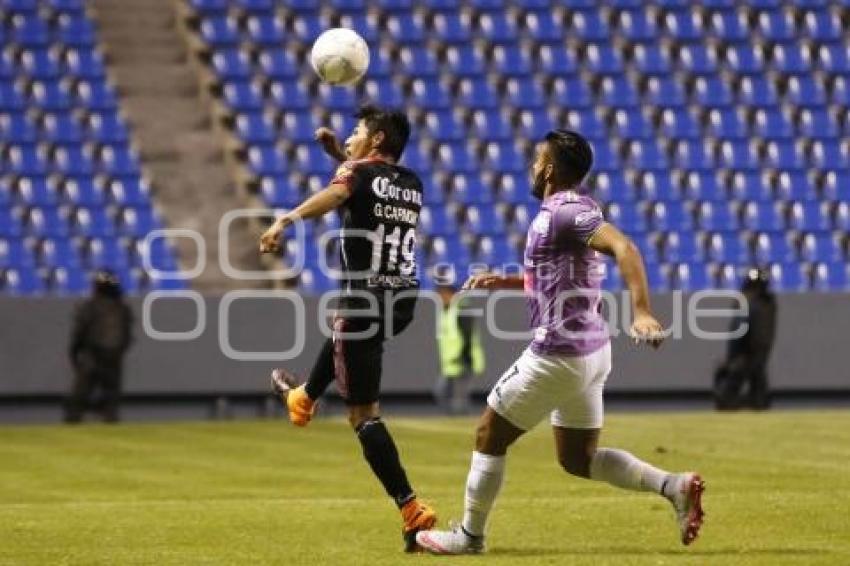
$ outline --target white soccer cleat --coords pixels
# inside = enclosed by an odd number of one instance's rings
[[[459,524],[450,523],[448,531],[435,530],[427,530],[419,531],[416,536],[416,541],[422,549],[433,554],[446,555],[478,554],[484,552],[484,536],[476,537],[467,534]]]
[[[704,514],[701,503],[702,494],[705,488],[705,484],[698,473],[690,473],[675,474],[673,481],[675,482],[669,498],[674,507],[681,534],[681,540],[684,545],[689,545],[696,539],[702,526]]]

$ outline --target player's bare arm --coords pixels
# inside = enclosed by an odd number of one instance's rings
[[[297,219],[306,220],[320,217],[342,205],[350,195],[350,189],[344,184],[335,183],[330,185],[321,191],[310,197],[295,209],[279,217],[261,237],[260,242],[260,253],[277,253],[280,249],[280,237],[285,228],[291,224]]]
[[[347,158],[345,150],[335,133],[330,128],[324,127],[319,127],[313,135],[327,155],[339,162],[344,162]]]
[[[517,275],[511,276],[506,276],[494,273],[485,272],[473,275],[469,277],[462,287],[463,290],[483,289],[487,290],[506,289],[523,289],[523,278]]]
[[[651,311],[647,278],[641,254],[635,244],[625,235],[613,225],[605,223],[594,233],[588,244],[592,249],[613,257],[617,260],[618,266],[631,295],[634,319],[631,329],[631,333],[636,342],[644,341],[657,349],[661,344],[665,336],[661,325],[655,318]]]

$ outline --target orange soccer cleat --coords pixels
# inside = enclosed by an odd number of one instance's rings
[[[297,380],[294,375],[283,369],[278,368],[272,371],[271,378],[272,389],[282,400],[286,404],[290,420],[294,425],[302,427],[306,426],[311,419],[315,411],[315,407],[316,403],[306,393],[304,385],[296,386]]]
[[[419,531],[431,529],[437,523],[437,516],[435,511],[429,506],[421,502],[414,498],[403,506],[401,509],[402,518],[404,523],[403,530],[403,536],[405,543],[405,552],[415,552],[420,549],[416,541],[416,535]]]

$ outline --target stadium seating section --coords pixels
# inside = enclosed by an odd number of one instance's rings
[[[0,293],[9,295],[54,294],[78,294],[88,292],[91,272],[104,267],[115,271],[128,293],[140,292],[152,288],[182,287],[180,281],[150,279],[143,268],[141,254],[146,234],[162,225],[151,204],[148,186],[142,177],[138,158],[131,146],[128,129],[119,112],[119,102],[107,76],[92,21],[87,17],[83,0],[5,0],[0,3],[0,161]],[[155,239],[149,247],[152,267],[162,270],[176,270],[173,252],[163,239]]]
[[[744,266],[767,264],[779,291],[848,290],[848,232],[850,228],[850,42],[850,2],[755,0],[751,2],[660,0],[575,0],[571,2],[486,0],[347,0],[274,2],[270,0],[190,0],[200,20],[199,32],[213,53],[211,64],[222,81],[224,99],[235,115],[235,132],[249,147],[248,162],[270,207],[291,207],[326,181],[332,166],[311,140],[314,127],[329,124],[344,133],[352,125],[351,113],[360,99],[405,107],[415,123],[414,136],[403,160],[425,179],[427,206],[422,215],[423,265],[516,262],[535,203],[529,195],[528,169],[534,142],[555,125],[576,128],[591,139],[595,152],[595,173],[590,182],[608,217],[636,240],[645,257],[653,290],[737,287]],[[370,43],[372,58],[369,74],[355,91],[319,84],[307,65],[309,45],[323,29],[337,26],[352,27]],[[307,290],[321,290],[333,284],[309,268],[300,281]],[[615,289],[621,285],[615,269],[605,284]],[[318,258],[308,252],[308,267]]]

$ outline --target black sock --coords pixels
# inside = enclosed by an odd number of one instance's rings
[[[373,472],[381,482],[388,494],[400,508],[415,497],[404,470],[400,462],[398,451],[390,434],[379,416],[365,421],[357,427],[356,432],[363,448],[363,453]]]
[[[310,399],[317,400],[323,393],[334,379],[333,340],[328,338],[323,346],[315,363],[305,385],[305,391]]]

